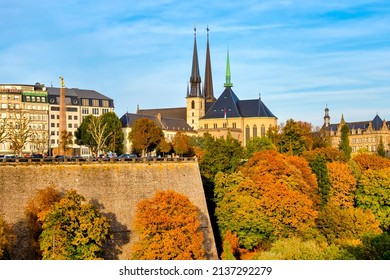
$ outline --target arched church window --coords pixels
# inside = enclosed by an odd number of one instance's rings
[[[253,127],[253,137],[257,137],[257,127],[255,124]]]
[[[246,136],[245,134],[246,142],[248,142],[250,138],[250,129],[249,125],[247,125],[245,130],[246,132],[245,131]]]
[[[191,109],[195,109],[195,101],[192,101],[191,104]]]
[[[264,137],[266,134],[265,127],[263,124],[261,127],[261,137]]]

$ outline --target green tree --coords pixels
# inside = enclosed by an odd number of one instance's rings
[[[164,136],[161,128],[156,125],[153,121],[146,118],[141,118],[136,121],[132,127],[130,133],[129,131],[128,137],[129,141],[131,141],[134,149],[138,149],[142,151],[142,157],[145,157],[146,153],[154,150],[158,145]]]
[[[75,133],[76,140],[76,144],[88,147],[92,152],[92,153],[96,154],[97,153],[96,148],[96,143],[91,134],[89,128],[91,122],[94,117],[93,115],[89,115],[84,117],[84,119],[81,124],[77,129]]]
[[[297,122],[291,119],[286,122],[286,125],[282,128],[281,133],[279,137],[278,144],[279,151],[282,153],[286,153],[292,155],[299,155],[306,151],[311,150],[313,142],[313,139],[311,131],[311,124],[304,122]]]
[[[246,144],[245,150],[246,156],[248,159],[256,152],[264,150],[276,150],[276,147],[271,141],[268,137],[252,137]]]
[[[102,259],[103,255],[103,245],[110,236],[109,232],[110,228],[109,221],[99,213],[98,209],[89,203],[85,203],[85,198],[72,189],[59,202],[55,203],[47,213],[39,218],[43,223],[42,227],[43,229],[39,239],[43,259],[52,260],[57,260],[61,259],[68,260]]]
[[[215,188],[216,207],[215,214],[222,239],[230,232],[237,235],[241,247],[247,250],[251,250],[273,239],[273,233],[274,229],[271,223],[261,207],[260,202],[260,194],[256,186],[253,181],[244,177],[241,173],[224,174],[220,172],[216,175]]]
[[[364,209],[370,209],[381,224],[382,230],[387,231],[390,229],[390,206],[389,202],[390,198],[390,168],[386,168],[381,170],[367,170],[363,172],[360,178],[358,183],[355,197],[357,206]]]
[[[217,139],[212,137],[207,136],[205,137],[209,137],[205,140],[205,153],[202,160],[200,164],[200,168],[202,176],[213,183],[214,177],[218,172],[229,173],[235,172],[240,165],[241,165],[244,153],[243,147],[239,141],[235,139],[229,134],[226,139],[222,137]]]
[[[343,152],[347,160],[349,160],[351,157],[352,148],[350,147],[349,140],[349,136],[350,132],[349,128],[347,124],[344,124],[341,129],[341,139],[338,147],[341,152]]]
[[[142,200],[138,203],[135,216],[134,227],[139,236],[139,241],[134,244],[132,252],[133,259],[142,260],[187,260],[204,259],[203,239],[203,235],[200,231],[200,223],[197,208],[186,196],[171,190],[157,192],[151,199]]]
[[[124,134],[122,128],[122,124],[120,120],[117,115],[113,112],[108,112],[102,115],[102,122],[107,125],[106,126],[106,133],[108,136],[106,140],[106,150],[109,151],[113,152],[118,154],[118,155],[123,153],[123,146]]]
[[[377,154],[382,157],[385,157],[386,152],[385,149],[383,141],[382,136],[380,136],[380,140],[377,148]]]
[[[13,244],[14,246],[15,239],[15,235],[12,230],[11,226],[5,221],[2,215],[0,215],[0,260],[5,259],[11,259],[11,251]]]
[[[321,207],[325,206],[328,202],[329,198],[329,193],[331,188],[331,184],[329,179],[327,166],[326,159],[319,153],[318,153],[315,159],[309,163],[310,166],[314,174],[316,175],[319,195],[320,199],[320,205]]]

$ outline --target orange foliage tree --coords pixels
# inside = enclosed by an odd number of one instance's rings
[[[352,158],[357,163],[359,167],[362,171],[365,170],[371,169],[372,170],[377,170],[390,167],[390,161],[388,158],[384,158],[376,154],[372,154],[362,153],[364,154],[359,154]]]
[[[43,222],[39,218],[40,216],[44,216],[56,202],[60,201],[61,197],[61,193],[52,186],[48,186],[48,187],[38,190],[35,196],[29,200],[25,208],[25,212],[28,230],[31,235],[32,246],[33,246],[35,250],[35,254],[34,259],[41,259],[42,256],[39,244],[39,237],[42,232],[42,228]]]
[[[354,195],[356,188],[356,180],[349,167],[348,164],[340,162],[331,162],[327,164],[328,174],[331,184],[330,194],[329,199],[329,203],[342,207],[354,207]]]
[[[133,259],[144,260],[183,260],[204,259],[204,250],[202,245],[204,237],[199,229],[200,225],[197,208],[186,196],[171,190],[157,192],[151,199],[141,200],[137,206],[134,227],[139,236],[139,241],[135,243],[132,249]]]
[[[281,154],[275,151],[262,151],[255,154],[240,170],[244,175],[252,179],[255,183],[259,185],[261,191],[263,187],[271,186],[277,183],[285,184],[289,189],[297,191],[308,197],[312,202],[312,206],[316,209],[319,203],[318,188],[316,178],[312,172],[307,161],[303,158]]]

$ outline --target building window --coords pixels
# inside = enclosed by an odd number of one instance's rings
[[[92,108],[92,114],[95,115],[99,115],[99,108]]]
[[[255,124],[253,127],[253,137],[257,137],[257,127]]]
[[[214,123],[213,126],[215,130],[217,127],[217,123]]]
[[[225,123],[223,123],[223,128],[227,128],[227,124]]]
[[[208,129],[208,124],[205,124],[204,128],[205,126],[205,129]]]
[[[99,100],[94,99],[93,101],[92,99],[92,106],[97,107],[99,107]]]
[[[68,124],[68,128],[72,128],[72,124]]]
[[[68,115],[68,120],[72,120],[72,116],[70,115]]]
[[[85,106],[89,106],[89,99],[82,99],[82,105]]]
[[[55,123],[51,123],[51,127],[55,127]]]
[[[82,108],[82,114],[88,115],[89,113],[89,108]]]
[[[247,124],[246,129],[246,133],[245,131],[246,137],[245,135],[246,139],[246,142],[248,142],[250,138],[250,128]]]
[[[261,127],[261,137],[264,137],[266,134],[265,130],[265,126],[263,124]]]
[[[102,100],[102,106],[105,107],[109,107],[109,101],[107,100]]]

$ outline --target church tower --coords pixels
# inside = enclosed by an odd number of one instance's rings
[[[189,87],[187,87],[186,108],[186,114],[187,122],[193,129],[198,130],[199,128],[199,119],[205,115],[205,98],[201,91],[201,80],[199,68],[197,47],[196,38],[196,28],[194,28],[194,43],[192,65],[192,69],[190,79]]]

